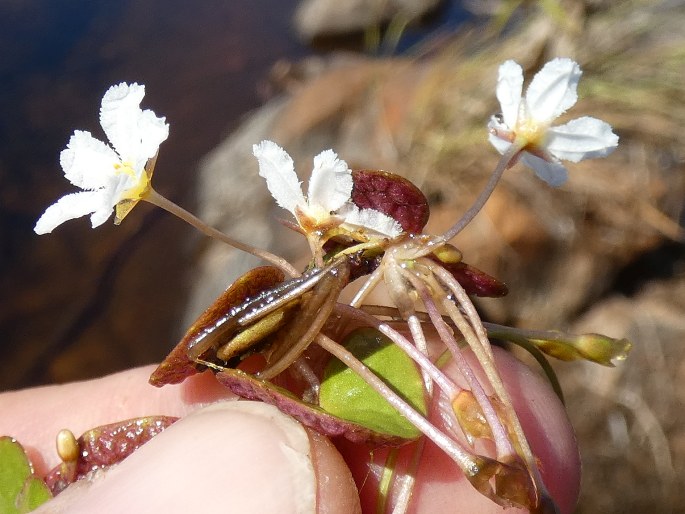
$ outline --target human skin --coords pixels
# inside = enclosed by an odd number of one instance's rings
[[[121,463],[91,480],[80,481],[35,512],[163,512],[169,514],[185,512],[309,513],[352,514],[361,511],[360,498],[351,475],[361,484],[361,504],[364,512],[375,512],[374,477],[368,470],[369,448],[337,441],[337,449],[327,439],[303,427],[271,406],[253,402],[239,402],[208,373],[194,376],[179,385],[154,388],[146,382],[154,367],[148,365],[90,381],[0,393],[0,434],[10,435],[25,445],[40,476],[60,462],[54,448],[54,437],[61,428],[68,428],[78,435],[92,427],[135,417],[154,415],[177,416],[183,418]],[[506,353],[497,351],[497,363],[540,466],[546,485],[563,513],[572,513],[579,490],[580,467],[575,438],[562,406],[546,382]],[[449,458],[429,443],[419,469],[411,512],[484,513],[522,512],[515,509],[504,510],[476,492]],[[374,450],[373,459],[382,459],[383,450]],[[456,371],[449,367],[446,372],[455,376]]]

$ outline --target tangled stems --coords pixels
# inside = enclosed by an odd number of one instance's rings
[[[499,503],[503,501],[493,493],[488,481],[505,467],[505,465],[486,457],[476,455],[468,451],[464,447],[441,431],[424,416],[409,405],[392,389],[351,353],[323,333],[316,336],[316,343],[342,362],[360,376],[371,387],[384,397],[386,401],[429,438],[458,464],[467,478],[478,491]]]
[[[515,453],[508,439],[506,430],[499,419],[493,405],[488,398],[482,386],[464,358],[458,345],[446,324],[439,314],[438,309],[433,299],[428,292],[426,287],[417,280],[414,284],[418,291],[434,326],[438,332],[441,340],[445,343],[460,371],[466,380],[484,415],[492,431],[497,451],[497,459],[502,460],[513,457]],[[475,352],[479,359],[481,355]],[[467,336],[467,341],[472,342]]]
[[[491,176],[485,188],[463,217],[441,237],[418,235],[385,240],[376,248],[373,242],[355,246],[341,253],[356,251],[368,246],[385,254],[378,268],[372,272],[349,306],[323,307],[335,302],[340,291],[320,292],[325,298],[310,327],[296,343],[298,347],[313,340],[355,372],[373,389],[457,463],[473,486],[483,494],[501,505],[523,505],[537,509],[552,504],[542,482],[535,460],[496,368],[487,334],[474,307],[460,284],[446,269],[427,257],[438,250],[461,231],[480,211],[506,170],[513,164],[523,147],[514,143],[504,154]],[[448,427],[446,431],[441,430],[411,406],[350,352],[320,331],[332,307],[338,313],[344,309],[371,326],[375,326],[418,364],[423,378],[425,398],[433,402],[433,380],[449,400],[450,407],[441,407],[440,412]],[[417,300],[421,301],[431,323],[454,359],[486,421],[495,444],[497,460],[475,454],[451,434],[455,419],[470,442],[469,425],[463,425],[455,409],[461,389],[431,362],[420,317],[413,308]],[[243,244],[208,226],[194,216],[151,189],[144,199],[178,216],[208,235],[271,263],[292,277],[299,276],[297,270],[285,260],[268,252]],[[372,316],[358,310],[365,298],[382,280],[412,335],[412,342]],[[441,314],[446,313],[474,353],[504,410],[498,411],[474,372],[465,359],[451,330]],[[323,265],[321,246],[316,230],[307,236],[317,266]],[[283,358],[278,365],[259,374],[259,378],[269,379],[297,360],[297,354],[291,358]],[[411,487],[411,476],[396,477],[406,497]],[[311,393],[316,396],[316,385],[310,381]],[[415,457],[419,459],[420,447]],[[494,478],[494,489],[490,482]]]
[[[535,491],[544,493],[544,488],[532,488],[528,473],[515,463],[519,460],[509,440],[507,432],[480,384],[458,349],[453,348],[450,341],[457,346],[449,331],[445,332],[441,328],[447,328],[442,319],[432,322],[444,344],[448,345],[461,372],[466,378],[485,415],[494,435],[498,460],[494,461],[468,451],[459,442],[438,429],[400,398],[360,362],[348,352],[344,359],[336,351],[347,351],[329,339],[331,345],[323,347],[341,360],[357,373],[403,415],[454,460],[460,467],[469,481],[482,493],[501,505],[507,506],[513,503],[519,505],[536,505]],[[336,307],[336,314],[354,319],[360,323],[375,327],[414,360],[419,366],[423,374],[435,382],[447,399],[451,408],[440,408],[443,419],[455,419],[454,403],[461,389],[450,379],[421,351],[405,337],[387,323],[364,311],[340,303]],[[498,477],[496,491],[492,491],[487,482],[493,476]],[[436,308],[434,302],[427,301],[427,309]],[[395,398],[392,402],[388,393]],[[340,350],[333,348],[334,343]],[[422,334],[418,339],[425,339]]]
[[[515,412],[509,395],[499,375],[492,357],[491,348],[489,353],[482,349],[490,346],[487,337],[480,337],[473,332],[470,326],[460,323],[463,318],[456,305],[449,301],[443,301],[443,306],[452,320],[460,329],[479,360],[488,379],[504,408],[509,424],[515,435],[519,448],[538,490],[538,496],[545,502],[549,497],[543,482],[534,456],[526,438],[519,420]],[[460,284],[443,268],[427,261],[432,272],[458,297],[469,304],[471,303]],[[486,334],[485,329],[478,318],[476,326],[480,325],[480,334]],[[472,340],[477,338],[481,343]]]

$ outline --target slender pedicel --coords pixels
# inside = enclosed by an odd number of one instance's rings
[[[471,347],[474,351],[496,394],[499,398],[505,410],[507,418],[516,437],[523,458],[541,496],[549,496],[539,471],[537,463],[515,411],[510,397],[493,362],[489,360],[489,356],[483,352],[483,344],[477,341],[469,342],[472,338],[478,338],[468,325],[460,322],[463,317],[456,306],[451,302],[443,300],[443,306],[453,321],[457,325]],[[439,266],[435,266],[434,273],[455,295],[462,287],[448,272]],[[487,362],[489,365],[482,364]]]
[[[472,205],[457,223],[456,223],[442,235],[445,241],[450,241],[470,223],[481,210],[491,195],[501,178],[504,172],[514,163],[517,156],[522,149],[522,147],[512,144],[507,151],[503,154],[491,175],[486,185]]]
[[[477,475],[480,470],[474,454],[465,449],[461,444],[447,436],[436,427],[421,414],[408,404],[392,389],[388,386],[351,353],[342,346],[323,334],[319,334],[316,338],[316,343],[336,357],[356,373],[363,378],[365,382],[379,393],[399,412],[449,455],[463,470],[471,476]]]
[[[420,322],[416,314],[413,314],[407,318],[407,324],[409,328],[416,347],[422,354],[428,356],[428,347],[424,332]],[[428,398],[432,398],[433,392],[433,383],[427,371],[421,370],[426,390],[426,395]]]
[[[463,355],[451,332],[442,318],[434,301],[427,289],[420,281],[416,280],[415,284],[433,324],[442,340],[450,351],[455,363],[466,380],[484,415],[492,432],[496,447],[498,460],[517,455],[510,441],[506,430],[499,418],[495,409],[476,376]],[[462,333],[469,343],[469,338],[463,331]],[[477,357],[479,353],[474,351]]]
[[[150,188],[148,194],[142,199],[173,214],[197,229],[206,235],[221,241],[235,248],[255,256],[272,264],[282,270],[291,277],[296,277],[301,274],[288,262],[284,259],[267,251],[248,245],[231,238],[222,232],[208,225],[197,217],[158,193],[154,189]]]
[[[383,267],[379,265],[372,273],[364,282],[364,283],[355,295],[349,305],[353,307],[360,307],[366,297],[383,279]]]

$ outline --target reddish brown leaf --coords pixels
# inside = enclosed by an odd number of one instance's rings
[[[166,384],[172,384],[179,383],[189,376],[201,371],[205,368],[197,364],[188,357],[188,349],[196,340],[198,335],[211,328],[234,307],[243,303],[249,298],[283,281],[285,277],[282,271],[277,268],[269,266],[265,266],[250,270],[234,282],[195,322],[188,330],[182,339],[151,375],[149,381],[153,385],[160,387]]]
[[[368,208],[377,210],[395,219],[402,227],[405,232],[414,233],[420,233],[428,220],[430,212],[427,200],[421,191],[415,185],[405,178],[392,173],[378,170],[354,170],[352,173],[354,184],[351,198],[353,203],[360,208]]]
[[[260,380],[238,370],[228,369],[216,374],[217,379],[235,394],[245,399],[262,401],[275,406],[284,413],[290,415],[306,426],[328,437],[335,437],[342,436],[355,443],[365,443],[396,446],[406,444],[407,440],[394,436],[373,431],[361,425],[333,416],[317,406],[301,401],[288,391],[265,381]]]
[[[164,416],[150,416],[127,420],[94,428],[86,432],[77,440],[78,448],[78,456],[73,473],[66,472],[64,463],[57,466],[48,473],[45,478],[46,483],[55,496],[71,483],[82,478],[91,471],[118,463],[130,455],[134,451],[175,422],[179,418]]]

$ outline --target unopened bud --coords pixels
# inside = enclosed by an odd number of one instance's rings
[[[73,433],[67,429],[61,429],[57,435],[56,440],[56,446],[57,452],[61,460],[66,463],[74,462],[78,459],[79,453],[79,445]]]
[[[548,339],[530,339],[531,343],[535,344],[540,350],[558,359],[567,361],[583,359],[607,366],[614,367],[612,360],[625,360],[632,347],[631,343],[626,339],[615,339],[604,335],[591,333],[577,336],[555,337]]]

